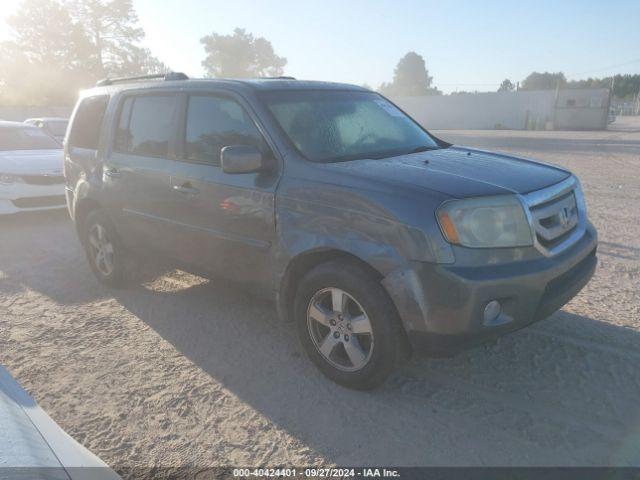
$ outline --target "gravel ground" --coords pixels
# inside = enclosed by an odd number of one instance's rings
[[[566,307],[537,325],[449,359],[416,358],[396,373],[383,388],[367,394],[346,390],[324,379],[304,357],[291,327],[278,321],[274,306],[218,283],[174,271],[126,291],[113,291],[99,285],[90,272],[65,213],[8,218],[0,221],[0,361],[64,429],[117,470],[129,467],[244,465],[510,465],[640,465],[640,309],[640,127],[619,119],[616,132],[437,132],[442,137],[463,144],[522,154],[566,166],[581,176],[590,217],[600,231],[599,266],[593,281]]]

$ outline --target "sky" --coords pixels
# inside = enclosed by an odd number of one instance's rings
[[[276,53],[288,59],[284,74],[303,79],[327,80],[368,85],[374,88],[391,79],[398,60],[410,50],[423,56],[435,85],[446,93],[454,91],[494,91],[504,78],[520,81],[533,71],[563,71],[569,79],[625,73],[640,73],[640,0],[634,0],[538,0],[534,2],[478,0],[474,1],[384,0],[326,0],[320,1],[286,0],[255,1],[239,0],[133,0],[146,36],[144,43],[162,61],[176,71],[182,71],[191,76],[203,76],[202,60],[205,52],[198,39],[212,32],[229,35],[237,26],[270,41]],[[10,15],[21,0],[0,0],[3,6],[0,16]],[[7,38],[9,31],[3,20],[0,24],[0,38]]]

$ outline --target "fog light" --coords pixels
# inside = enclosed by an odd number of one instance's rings
[[[490,324],[498,318],[501,313],[501,306],[500,302],[496,300],[491,300],[493,301],[488,302],[484,310],[484,324]]]

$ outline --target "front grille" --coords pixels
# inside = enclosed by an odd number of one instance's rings
[[[22,175],[21,178],[25,183],[35,185],[49,185],[64,184],[64,176],[60,175]]]
[[[12,203],[18,208],[37,208],[58,206],[62,206],[66,204],[66,200],[65,195],[51,195],[53,196],[30,197],[21,198],[13,200]]]
[[[573,245],[585,233],[585,215],[584,202],[578,182],[574,177],[570,178],[556,185],[525,195],[524,199],[529,211],[529,216],[535,235],[535,247],[544,254],[550,256],[557,254]]]

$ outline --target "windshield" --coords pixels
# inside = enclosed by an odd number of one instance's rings
[[[12,127],[10,128],[0,128],[0,151],[25,150],[60,149],[61,145],[57,141],[41,130],[35,127],[27,127],[21,128]]]
[[[399,109],[378,94],[367,92],[328,90],[324,91],[310,91],[275,91],[263,93],[261,97],[281,127],[295,146],[307,159],[317,162],[327,162],[351,160],[366,158],[381,158],[410,153],[421,150],[438,148],[436,141]]]

